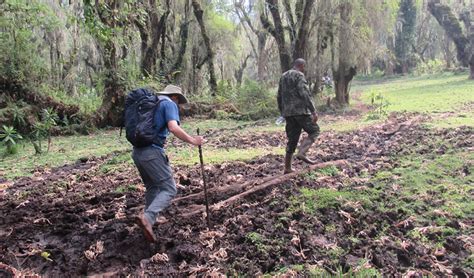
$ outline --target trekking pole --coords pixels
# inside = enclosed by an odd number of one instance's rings
[[[202,149],[201,145],[198,146],[199,152],[199,154],[201,169],[202,178],[204,187],[205,202],[206,210],[206,219],[207,225],[209,229],[211,228],[209,216],[208,196],[207,190],[207,186],[205,176],[204,164],[203,160]],[[199,137],[199,128],[197,128],[197,134]]]

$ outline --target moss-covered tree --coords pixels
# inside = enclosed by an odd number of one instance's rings
[[[413,66],[413,47],[415,43],[416,18],[417,14],[416,5],[416,0],[402,0],[399,11],[399,16],[397,24],[397,31],[395,39],[395,53],[397,60],[398,64],[396,68],[396,73],[406,73],[410,70],[408,69]]]
[[[447,35],[454,41],[457,52],[457,59],[463,66],[470,67],[470,79],[474,79],[474,24],[471,23],[471,11],[467,11],[462,14],[461,18],[465,25],[465,30],[464,32],[460,20],[455,15],[449,5],[441,3],[440,0],[430,0],[428,4],[428,8],[430,12],[436,19],[446,32]]]

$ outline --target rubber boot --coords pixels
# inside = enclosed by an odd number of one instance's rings
[[[291,153],[286,153],[285,158],[285,165],[284,174],[286,174],[294,172],[294,170],[292,168],[292,162],[293,154]]]
[[[296,158],[297,158],[309,164],[316,164],[316,162],[308,158],[306,155],[307,152],[314,142],[315,140],[309,137],[306,137],[300,145],[298,149],[298,154],[297,152]]]

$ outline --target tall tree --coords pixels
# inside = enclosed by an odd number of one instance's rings
[[[209,70],[209,82],[211,89],[211,93],[213,97],[217,91],[217,83],[215,75],[214,62],[214,52],[211,46],[210,39],[207,33],[205,24],[204,23],[203,14],[204,12],[200,4],[197,0],[192,0],[192,4],[195,16],[197,20],[200,27],[202,37],[207,50],[207,55],[206,60],[208,64]]]
[[[95,1],[85,0],[84,3],[86,25],[91,33],[96,39],[103,56],[105,76],[102,103],[95,115],[94,120],[97,127],[114,126],[120,126],[122,122],[121,114],[125,98],[125,85],[120,78],[119,73],[119,62],[120,58],[119,51],[120,47],[117,41],[118,31],[118,27],[125,24],[124,15],[120,14],[120,11],[126,3],[118,0]]]
[[[180,37],[180,47],[176,56],[176,60],[171,69],[171,74],[173,79],[176,81],[181,74],[178,74],[181,70],[183,62],[184,56],[186,52],[188,42],[189,28],[190,21],[189,16],[190,9],[189,4],[189,0],[185,0],[184,13],[184,18],[181,24],[180,29],[179,35]]]
[[[416,9],[416,4],[415,0],[402,0],[399,11],[399,20],[397,23],[397,27],[398,31],[396,35],[395,42],[395,53],[398,61],[398,65],[396,69],[397,73],[407,73],[409,69],[411,60],[412,60],[413,47],[415,44],[415,36],[416,18],[417,14]]]
[[[265,72],[265,65],[267,53],[265,46],[267,41],[268,33],[260,27],[256,27],[251,18],[249,14],[253,8],[253,4],[248,2],[248,10],[246,9],[245,4],[243,0],[239,0],[234,3],[236,13],[242,23],[245,32],[249,40],[257,66],[257,78],[260,82],[264,80]],[[245,26],[245,24],[252,33],[254,33],[257,38],[257,45],[255,47],[254,40]]]
[[[266,5],[270,12],[272,16],[273,20],[273,26],[264,12],[262,12],[260,18],[263,26],[274,38],[278,46],[279,56],[280,60],[281,72],[285,72],[291,68],[291,58],[290,53],[288,47],[286,43],[285,34],[282,20],[279,9],[279,0],[266,0]]]
[[[349,85],[356,73],[357,67],[354,63],[354,59],[353,55],[354,49],[354,38],[352,22],[352,15],[353,7],[351,2],[342,2],[339,6],[339,17],[338,46],[337,45],[338,52],[338,57],[337,62],[333,61],[333,69],[336,97],[336,101],[341,105],[345,105],[349,104]],[[335,46],[333,42],[333,50]],[[334,60],[334,53],[333,58]]]
[[[474,79],[474,24],[471,23],[471,18],[470,11],[464,14],[462,18],[466,28],[466,34],[464,33],[459,20],[454,14],[449,6],[440,2],[440,0],[431,0],[428,4],[428,8],[430,12],[444,29],[446,33],[454,42],[456,47],[458,61],[464,66],[470,66],[470,79]]]
[[[279,0],[265,0],[266,6],[272,17],[273,25],[266,15],[265,10],[261,13],[260,18],[263,26],[274,38],[278,46],[279,55],[280,59],[281,71],[284,72],[291,68],[292,59],[293,60],[300,58],[307,60],[307,45],[309,34],[309,26],[315,0],[299,0],[294,3],[294,13],[293,10],[292,1],[284,0],[283,3],[288,24],[288,26],[284,26],[282,15],[280,11],[280,4]],[[285,31],[288,30],[290,40],[287,44]]]
[[[143,0],[138,2],[138,7],[144,11],[136,16],[134,22],[137,27],[138,28],[141,40],[141,53],[142,57],[141,62],[141,69],[144,76],[154,75],[156,71],[156,64],[158,57],[159,43],[161,38],[162,45],[164,45],[163,33],[166,33],[166,22],[170,12],[170,0],[166,0],[166,9],[160,17],[157,0]]]
[[[304,5],[303,12],[297,13],[298,18],[299,22],[299,28],[296,37],[294,45],[293,55],[293,59],[302,58],[307,59],[306,51],[307,45],[307,41],[309,34],[309,25],[313,6],[315,1],[313,0],[305,0]],[[303,7],[303,0],[298,3]]]

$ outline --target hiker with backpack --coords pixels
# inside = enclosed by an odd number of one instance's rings
[[[132,157],[135,164],[145,185],[145,211],[136,217],[137,223],[143,231],[146,239],[150,242],[155,242],[156,238],[152,228],[159,213],[168,206],[177,192],[175,183],[169,161],[164,148],[166,139],[170,132],[183,141],[199,147],[203,142],[203,136],[190,136],[180,126],[180,122],[178,104],[188,103],[179,86],[168,85],[164,90],[155,94],[152,89],[143,88],[132,91],[127,97],[125,104],[125,124],[127,139],[134,145]]]

